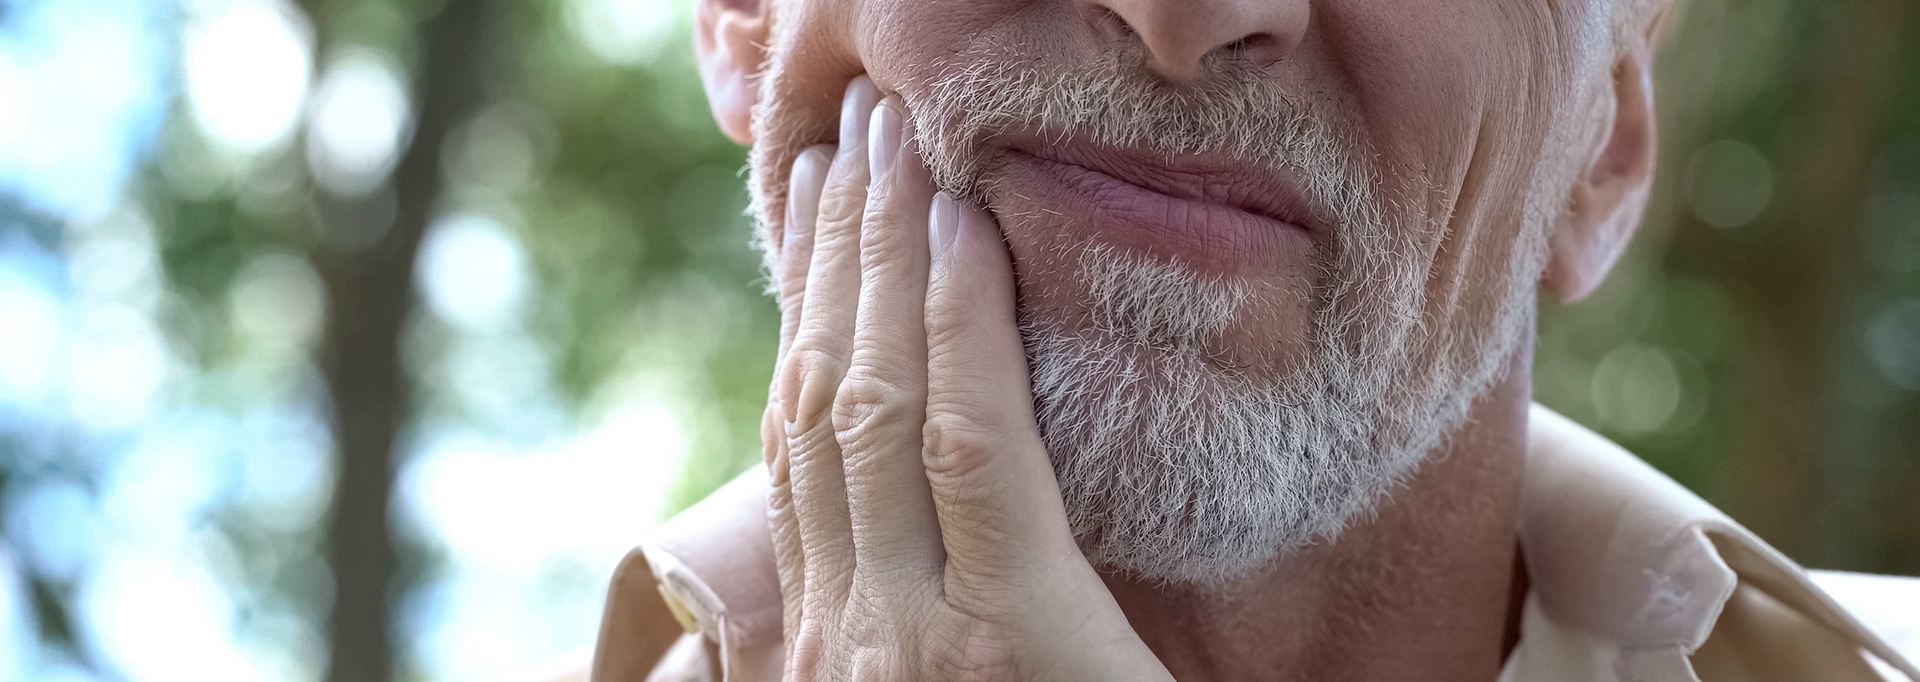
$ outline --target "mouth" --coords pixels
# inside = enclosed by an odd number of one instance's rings
[[[1212,155],[1167,156],[1077,143],[1046,144],[1044,139],[1014,140],[1003,148],[1005,182],[995,201],[1003,219],[1027,217],[1060,223],[1053,231],[1080,232],[1083,239],[1168,258],[1197,270],[1226,274],[1252,274],[1294,261],[1311,248],[1320,229],[1309,206],[1290,177],[1250,164]]]

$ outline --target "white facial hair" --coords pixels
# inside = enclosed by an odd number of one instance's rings
[[[1093,564],[1150,581],[1213,584],[1230,581],[1310,543],[1331,541],[1357,518],[1367,514],[1459,425],[1528,329],[1532,273],[1538,273],[1546,240],[1532,224],[1507,256],[1513,274],[1496,305],[1463,311],[1436,324],[1424,317],[1427,262],[1419,241],[1439,231],[1425,224],[1392,224],[1364,147],[1337,115],[1315,110],[1264,82],[1255,70],[1222,59],[1209,65],[1216,78],[1175,91],[1142,76],[1140,54],[1122,52],[1082,65],[1047,65],[1004,54],[956,54],[950,76],[905,96],[936,183],[954,196],[985,205],[995,190],[988,144],[1002,132],[1038,130],[1087,143],[1147,150],[1168,155],[1214,153],[1291,172],[1337,246],[1321,256],[1304,364],[1278,377],[1239,371],[1213,361],[1222,338],[1240,319],[1253,292],[1238,281],[1200,275],[1178,264],[1090,244],[1074,259],[1091,329],[1072,327],[1021,304],[1021,320],[1039,429],[1053,461],[1072,529]],[[1021,230],[1020,218],[1001,216],[1003,231]]]

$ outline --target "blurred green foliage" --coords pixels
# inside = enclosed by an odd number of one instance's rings
[[[1592,298],[1570,306],[1542,301],[1536,399],[1621,442],[1798,558],[1819,566],[1920,575],[1920,46],[1920,6],[1909,0],[1690,0],[1676,19],[1657,72],[1662,148],[1656,191],[1636,244]],[[723,139],[710,118],[688,45],[689,2],[645,3],[650,29],[593,38],[610,23],[597,0],[498,2],[470,65],[481,82],[481,103],[444,130],[444,189],[432,199],[434,214],[480,213],[507,227],[522,245],[531,274],[521,331],[480,333],[415,313],[401,338],[412,394],[398,449],[435,423],[464,423],[514,445],[601,421],[636,394],[673,406],[692,455],[674,471],[661,518],[687,506],[759,459],[759,422],[777,336],[777,311],[761,292],[760,258],[750,248],[741,148]],[[133,193],[151,222],[167,285],[159,308],[165,330],[194,366],[180,400],[237,414],[265,402],[326,402],[312,344],[276,345],[251,332],[243,299],[264,267],[299,269],[356,238],[339,227],[392,222],[390,189],[340,204],[314,186],[299,141],[257,156],[232,157],[197,129],[180,103]],[[274,637],[311,640],[330,600],[321,520],[230,500],[211,515],[231,554],[249,613],[287,614],[308,625]],[[305,3],[316,37],[316,65],[356,48],[385,56],[417,79],[427,19],[459,0],[352,0]],[[47,640],[72,640],[71,590],[52,580],[31,583]],[[396,595],[448,568],[427,538],[405,538]],[[461,344],[513,349],[523,336],[534,348],[510,364],[460,364]],[[311,297],[324,267],[291,278]],[[324,647],[307,641],[296,658],[312,665]],[[430,676],[403,661],[402,678]],[[404,286],[377,294],[412,299]],[[473,380],[505,387],[475,392]]]
[[[1811,565],[1879,572],[1920,574],[1920,373],[1914,372],[1920,337],[1911,308],[1920,292],[1920,104],[1920,12],[1906,0],[1842,3],[1789,0],[1695,0],[1683,4],[1662,53],[1656,78],[1662,148],[1655,193],[1635,244],[1592,299],[1566,307],[1543,301],[1536,378],[1536,399],[1606,434],[1719,505],[1791,555]]]

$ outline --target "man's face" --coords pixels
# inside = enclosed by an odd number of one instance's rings
[[[1563,211],[1605,117],[1595,113],[1613,55],[1606,0],[1356,0],[1183,3],[1069,0],[787,0],[771,6],[772,36],[753,125],[755,206],[768,229],[779,229],[786,169],[798,151],[835,138],[840,91],[859,72],[905,99],[936,183],[996,216],[1013,257],[1037,410],[1076,531],[1095,564],[1163,580],[1227,579],[1289,549],[1332,535],[1381,497],[1451,431],[1526,336],[1549,229]]]

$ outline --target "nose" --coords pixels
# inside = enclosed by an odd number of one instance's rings
[[[1112,37],[1137,36],[1149,53],[1150,67],[1170,80],[1181,82],[1193,80],[1202,73],[1205,58],[1215,53],[1239,55],[1260,63],[1278,62],[1297,48],[1305,33],[1310,13],[1308,0],[1076,0],[1083,14]]]

